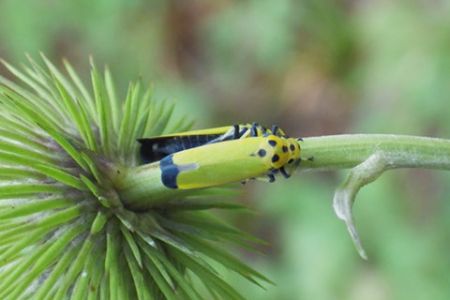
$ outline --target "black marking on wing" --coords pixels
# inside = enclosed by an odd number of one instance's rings
[[[184,150],[204,145],[213,140],[221,136],[221,134],[209,134],[205,135],[178,136],[164,137],[160,137],[145,139],[138,139],[138,141],[141,145],[140,151],[140,155],[142,160],[144,164],[150,163],[161,160],[168,155]]]
[[[164,157],[160,162],[161,176],[161,180],[164,185],[169,188],[176,189],[178,188],[177,181],[177,177],[180,172],[178,166],[173,163],[173,155],[171,155]]]

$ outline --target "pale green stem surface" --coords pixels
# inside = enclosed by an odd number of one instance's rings
[[[301,165],[301,170],[316,169],[324,169],[328,170],[348,168],[352,168],[366,160],[369,156],[377,152],[383,153],[389,168],[418,168],[441,169],[450,169],[450,140],[434,138],[402,135],[380,134],[350,134],[346,135],[336,135],[305,138],[300,144],[302,148],[302,156],[304,160]],[[305,160],[313,156],[313,161]]]

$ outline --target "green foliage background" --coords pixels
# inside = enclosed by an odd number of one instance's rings
[[[98,65],[108,64],[123,91],[129,80],[139,76],[155,85],[158,97],[176,100],[179,114],[188,113],[196,122],[198,128],[253,121],[269,125],[276,123],[294,137],[346,133],[395,133],[447,137],[450,133],[450,17],[450,1],[337,1],[325,0],[175,1],[104,0],[98,1],[25,1],[3,0],[0,4],[0,57],[15,64],[25,61],[24,52],[36,56],[40,50],[57,64],[64,57],[87,76],[89,54],[93,54]],[[239,290],[250,299],[450,299],[450,232],[449,173],[433,171],[406,170],[390,172],[361,192],[355,211],[357,224],[370,258],[366,263],[357,256],[343,224],[332,214],[331,203],[333,191],[345,174],[327,173],[301,173],[287,181],[280,180],[275,184],[252,183],[245,186],[238,201],[246,203],[257,211],[256,215],[238,217],[232,222],[269,242],[270,246],[260,248],[264,255],[239,252],[242,257],[277,283],[265,291],[236,278],[235,283]],[[4,68],[0,66],[0,74],[9,76]]]

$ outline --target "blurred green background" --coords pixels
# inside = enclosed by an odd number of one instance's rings
[[[109,64],[121,91],[126,89],[128,81],[140,78],[155,85],[158,98],[177,101],[179,113],[192,116],[198,128],[253,121],[268,125],[278,124],[292,136],[309,136],[346,133],[396,133],[448,137],[450,132],[450,0],[423,1],[238,0],[154,1],[127,0],[29,1],[1,0],[0,5],[0,57],[16,64],[25,61],[24,52],[37,57],[40,50],[56,63],[67,57],[84,76],[88,69],[88,56],[92,54],[98,65]],[[362,190],[355,208],[356,221],[370,258],[367,262],[359,258],[343,225],[334,215],[331,208],[333,189],[343,180],[345,173],[301,173],[289,180],[270,185],[256,182],[246,185],[238,201],[244,202],[257,212],[252,215],[232,216],[234,224],[271,243],[259,249],[264,254],[253,254],[236,249],[235,253],[278,283],[264,291],[232,274],[224,273],[248,299],[450,299],[450,174],[436,171],[402,170],[389,172],[380,179]],[[0,66],[0,73],[6,76],[6,70]]]

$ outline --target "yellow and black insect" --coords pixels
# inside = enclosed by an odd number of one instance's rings
[[[300,146],[297,139],[287,137],[284,132],[274,125],[270,130],[256,124],[250,125],[237,125],[189,132],[150,139],[141,139],[141,155],[144,162],[152,162],[160,159],[161,181],[167,188],[183,189],[204,188],[263,176],[267,176],[271,182],[275,180],[275,176],[278,172],[287,178],[298,165],[300,161]]]
[[[141,144],[140,152],[141,158],[144,163],[149,163],[161,160],[161,159],[170,154],[204,145],[231,140],[260,136],[271,134],[283,137],[287,137],[281,129],[274,125],[270,130],[256,123],[252,124],[237,124],[232,126],[228,126],[206,129],[189,131],[150,138],[137,139]]]

